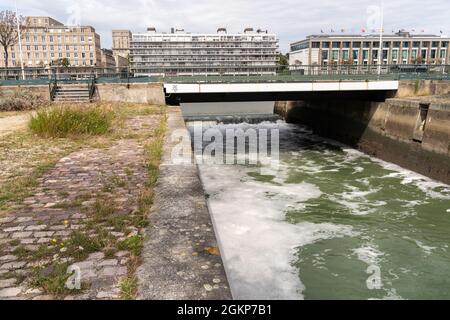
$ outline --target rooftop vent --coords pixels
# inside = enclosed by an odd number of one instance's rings
[[[156,28],[154,27],[148,27],[147,30],[149,32],[156,33]]]
[[[250,28],[245,28],[244,31],[244,33],[250,33],[254,31],[254,29],[249,27]]]
[[[395,34],[398,36],[406,37],[410,37],[410,35],[411,37],[410,32],[404,30],[400,30]]]
[[[227,33],[227,29],[225,28],[221,28],[223,27],[217,29],[217,33]]]

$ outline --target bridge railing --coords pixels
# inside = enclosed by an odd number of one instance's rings
[[[147,74],[131,72],[128,68],[66,67],[24,68],[25,80],[22,76],[22,70],[18,68],[0,68],[0,85],[15,85],[38,84],[47,85],[55,78],[67,82],[82,82],[94,75],[98,83],[162,82],[174,83],[178,82],[197,83],[234,83],[257,82],[298,82],[307,81],[386,80],[406,80],[425,79],[450,80],[450,65],[425,65],[421,64],[409,65],[351,65],[347,64],[341,65],[329,64],[331,65],[296,65],[271,67],[265,66],[251,66],[253,71],[245,72],[237,71],[232,73],[229,68],[220,69],[216,66],[197,68],[190,68],[184,67],[177,72],[160,69],[150,70]]]

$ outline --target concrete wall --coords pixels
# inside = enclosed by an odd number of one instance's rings
[[[214,102],[192,103],[181,103],[181,107],[183,114],[183,116],[187,117],[192,116],[207,116],[212,115],[216,116],[225,115],[264,115],[262,114],[272,115],[274,110],[274,101],[263,101],[259,102]]]
[[[450,81],[430,80],[408,80],[406,81],[400,81],[398,90],[396,96],[399,98],[415,96],[419,96],[440,95],[450,93]]]
[[[165,105],[165,97],[162,83],[132,83],[130,84],[97,84],[97,98],[102,101],[121,102],[125,102],[146,103],[160,105]]]
[[[276,104],[276,112],[285,117],[288,122],[303,123],[309,126],[317,133],[343,142],[355,147],[364,152],[387,161],[392,162],[440,181],[450,184],[450,100],[448,103],[436,102],[432,99],[421,98],[413,99],[404,99],[392,98],[385,102],[345,101],[314,100],[293,102],[280,102]],[[423,133],[418,142],[418,127],[420,116],[420,105],[429,104],[428,113]]]
[[[3,94],[7,94],[12,92],[21,88],[23,88],[41,96],[45,100],[49,101],[50,100],[50,96],[49,89],[48,85],[38,85],[36,86],[0,86],[0,92]]]

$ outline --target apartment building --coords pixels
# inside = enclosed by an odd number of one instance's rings
[[[130,45],[130,52],[131,68],[135,75],[161,76],[170,75],[257,75],[276,74],[278,41],[277,36],[264,30],[254,30],[250,28],[245,29],[243,33],[228,33],[225,28],[219,28],[215,34],[204,33],[200,34],[194,34],[172,28],[170,33],[157,32],[155,28],[148,28],[146,33],[132,33]]]
[[[381,57],[379,57],[380,53],[380,35],[312,35],[303,40],[291,44],[290,48],[289,61],[289,65],[314,65],[345,64],[364,65],[379,64],[380,58],[382,64],[448,64],[450,61],[449,50],[449,44],[450,38],[433,35],[415,35],[403,31],[393,34],[383,35],[382,42]]]
[[[116,56],[120,56],[127,59],[130,52],[130,44],[132,36],[132,35],[131,31],[127,30],[112,30],[112,49],[115,57]]]
[[[62,59],[68,59],[71,66],[101,66],[101,52],[100,37],[92,26],[78,26],[74,27],[66,26],[62,23],[50,17],[36,16],[26,17],[27,23],[27,28],[22,37],[22,58],[25,67],[43,67]],[[12,48],[9,49],[9,55],[8,66],[13,67],[20,67],[20,58],[19,43]],[[5,55],[2,48],[0,48],[0,67],[5,67]]]
[[[101,67],[108,68],[112,68],[116,67],[116,60],[113,54],[113,51],[108,49],[101,49]]]

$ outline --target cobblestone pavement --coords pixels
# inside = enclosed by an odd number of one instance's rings
[[[139,198],[148,178],[148,172],[145,165],[144,143],[134,139],[122,139],[105,149],[83,149],[61,159],[56,166],[39,179],[31,195],[13,212],[5,216],[0,214],[0,299],[110,299],[119,298],[120,294],[119,281],[127,276],[129,259],[132,253],[130,247],[120,245],[139,235],[140,227],[129,223],[128,218],[132,219],[139,208]],[[160,115],[134,117],[126,122],[127,132],[138,133],[147,132],[159,126]],[[57,269],[63,266],[62,276],[65,280],[67,267],[76,266],[81,272],[82,291],[72,291],[58,284]]]

